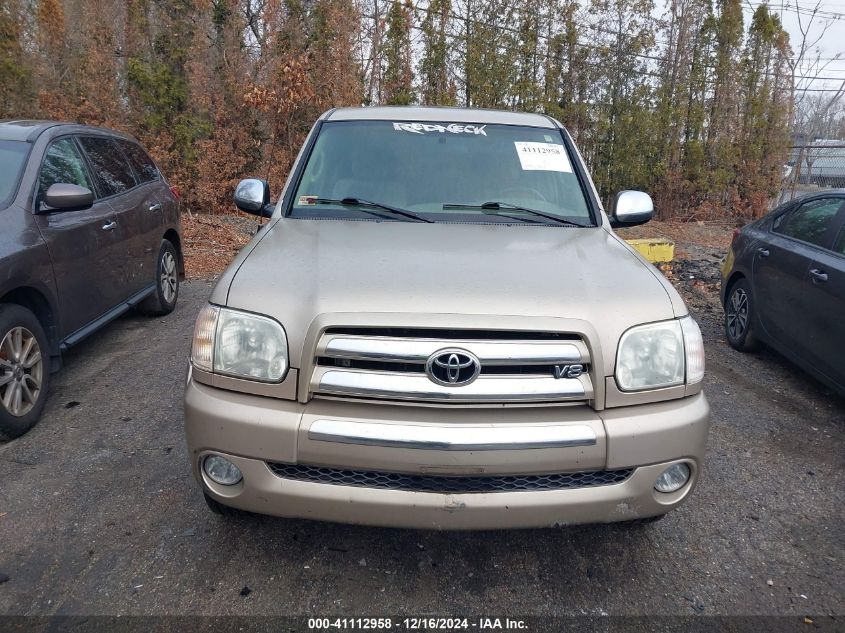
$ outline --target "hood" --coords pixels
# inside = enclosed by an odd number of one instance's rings
[[[561,319],[586,321],[592,344],[605,350],[605,361],[612,361],[620,334],[633,325],[681,316],[687,312],[679,296],[661,274],[606,228],[577,228],[523,225],[425,224],[415,222],[282,219],[267,226],[250,248],[245,249],[221,281],[211,301],[271,316],[282,322],[288,336],[292,366],[298,367],[308,329],[319,315],[321,323],[348,325],[366,323],[366,315],[373,315],[372,325],[456,327],[482,329],[559,329]],[[353,322],[342,315],[355,315]]]

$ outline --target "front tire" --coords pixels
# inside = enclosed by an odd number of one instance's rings
[[[750,285],[745,278],[741,278],[732,285],[728,294],[725,306],[725,329],[726,337],[730,345],[735,349],[742,352],[751,352],[759,349],[761,345],[755,334],[755,325],[756,314]]]
[[[178,254],[173,244],[167,240],[162,240],[157,261],[156,272],[156,290],[139,305],[139,309],[142,313],[152,316],[161,316],[171,313],[175,308],[178,299],[179,287]]]
[[[50,353],[49,342],[41,324],[32,312],[18,305],[0,305],[0,434],[13,439],[24,434],[36,424],[46,403],[50,379]]]

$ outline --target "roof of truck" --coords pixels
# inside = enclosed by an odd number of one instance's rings
[[[519,125],[556,129],[557,125],[553,119],[542,114],[496,110],[444,107],[406,106],[380,106],[375,107],[341,108],[327,112],[324,116],[324,120],[338,121],[361,120],[390,120],[422,122],[444,122]]]

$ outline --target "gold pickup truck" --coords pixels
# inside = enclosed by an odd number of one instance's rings
[[[331,110],[316,122],[275,205],[264,180],[244,180],[234,197],[241,210],[271,218],[219,281],[196,324],[185,395],[185,426],[192,469],[212,510],[223,513],[238,509],[273,515],[386,526],[443,529],[519,528],[656,518],[677,507],[689,496],[701,474],[710,413],[703,392],[704,356],[701,332],[674,288],[611,229],[645,222],[654,214],[650,197],[642,192],[622,191],[606,216],[580,154],[562,124],[544,115],[464,109],[386,107]]]

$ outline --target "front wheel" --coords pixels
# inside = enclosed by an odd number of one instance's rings
[[[167,240],[162,240],[157,261],[156,272],[156,290],[139,305],[139,309],[145,314],[156,316],[161,316],[171,313],[175,308],[178,297],[179,289],[178,254],[173,244]]]
[[[738,351],[749,352],[759,349],[760,345],[754,330],[755,308],[750,287],[746,279],[742,278],[736,281],[731,288],[725,306],[725,327],[726,337],[730,345]]]
[[[49,354],[49,343],[41,324],[32,312],[18,305],[0,305],[0,434],[10,438],[20,437],[37,423],[46,402],[50,377]]]

